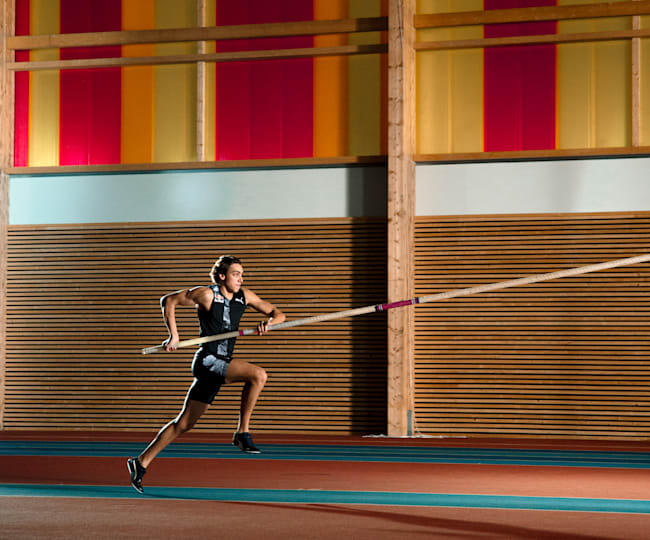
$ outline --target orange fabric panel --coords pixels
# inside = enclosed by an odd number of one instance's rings
[[[348,120],[348,62],[346,57],[323,57],[314,59],[314,157],[346,155],[348,150],[347,124]],[[314,0],[314,20],[321,20],[343,19],[347,17],[347,2],[343,0]],[[325,35],[314,37],[314,47],[328,47],[346,45],[347,39],[346,35]]]
[[[153,66],[135,66],[123,68],[122,77],[122,122],[121,159],[122,163],[149,163],[153,161],[153,121],[154,70]],[[122,11],[122,30],[136,30],[153,29],[155,25],[155,0],[138,0],[138,2],[123,2]],[[126,45],[122,47],[122,55],[126,57],[149,56],[154,54],[154,45]]]

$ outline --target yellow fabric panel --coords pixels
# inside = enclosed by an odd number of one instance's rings
[[[124,67],[122,73],[121,163],[149,163],[153,161],[153,107],[154,85],[154,68],[150,66]],[[155,0],[140,0],[136,2],[123,2],[122,11],[122,29],[127,30],[153,29],[155,24]],[[123,57],[150,56],[154,55],[154,45],[129,45],[121,47]]]
[[[483,150],[483,54],[481,49],[464,49],[453,51],[419,51],[416,56],[416,153],[479,152]],[[474,39],[483,37],[482,26],[469,27],[456,27],[418,30],[417,41],[430,41],[460,39]],[[437,13],[458,11],[458,3],[453,0],[417,0],[417,13]],[[483,10],[483,0],[467,0],[463,5],[463,10]]]
[[[35,71],[30,73],[29,78],[29,166],[57,166],[59,162],[59,70],[55,71]],[[58,34],[60,30],[60,5],[59,0],[30,0],[30,31],[31,35],[42,34]],[[30,51],[30,61],[59,60],[59,49],[45,49]]]
[[[596,147],[631,146],[631,43],[627,40],[617,42],[601,43],[596,45],[596,75],[595,79],[596,95]]]
[[[590,148],[627,146],[631,144],[631,53],[629,40],[591,43],[558,44],[557,117],[557,134],[558,148]],[[629,29],[631,25],[631,17],[559,21],[557,33],[572,33]],[[593,3],[589,0],[558,0],[558,5],[572,5]]]
[[[557,104],[556,139],[558,148],[587,148],[595,146],[595,119],[593,73],[593,45],[585,43],[559,45],[557,53]]]
[[[349,100],[348,123],[348,154],[353,155],[377,155],[381,153],[381,130],[386,127],[381,125],[381,59],[379,54],[350,56],[348,63],[348,90]],[[381,15],[381,3],[376,0],[349,0],[349,9],[348,14],[349,18],[376,17]],[[365,33],[350,34],[349,39],[349,44],[361,44],[378,43],[380,39],[380,32],[369,32]]]
[[[196,122],[197,118],[196,65],[167,65],[154,67],[154,162],[196,161]],[[196,27],[197,15],[197,6],[195,0],[156,0],[155,19],[156,28],[171,28]],[[196,43],[166,43],[155,45],[155,51],[157,55],[191,54],[196,52]]]
[[[344,57],[323,57],[314,59],[314,99],[313,137],[314,157],[347,155],[348,105],[348,59]],[[346,19],[347,15],[347,0],[314,0],[314,20]],[[344,45],[348,42],[345,35],[314,36],[314,47],[326,47]]]

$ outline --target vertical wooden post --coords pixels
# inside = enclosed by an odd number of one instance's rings
[[[7,283],[7,237],[9,202],[9,178],[6,172],[7,168],[12,165],[14,132],[14,74],[10,72],[7,67],[8,62],[14,61],[14,53],[7,48],[7,38],[14,35],[14,28],[15,0],[2,0],[0,7],[1,58],[0,63],[0,430],[4,429],[5,405],[6,351],[6,331],[7,319],[6,315],[7,301],[6,297]]]
[[[414,297],[413,253],[414,249],[415,177],[415,165],[413,159],[415,151],[415,30],[413,24],[415,9],[415,0],[389,0],[388,60],[388,298],[389,302]],[[388,436],[403,436],[412,434],[413,370],[413,343],[414,321],[413,309],[398,309],[388,311]]]
[[[631,39],[631,68],[632,78],[631,82],[632,120],[632,146],[636,147],[641,145],[640,137],[641,131],[641,98],[640,75],[641,53],[641,39],[637,37]],[[641,28],[640,20],[640,16],[637,15],[632,17],[633,29],[637,30]]]
[[[205,120],[206,112],[206,93],[207,89],[206,84],[206,62],[198,62],[197,65],[197,155],[197,162],[205,161],[206,131],[206,124]],[[207,16],[207,5],[206,0],[197,0],[198,26],[202,27],[206,26]],[[204,40],[197,43],[198,50],[198,54],[205,54],[207,51],[207,44]]]

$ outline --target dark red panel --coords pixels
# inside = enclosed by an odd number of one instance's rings
[[[484,151],[503,151],[549,149],[555,148],[556,53],[556,45],[531,45],[527,46],[495,47],[485,48],[484,55]],[[542,22],[499,24],[485,26],[485,38],[508,36],[554,34],[557,30],[557,24],[554,20]],[[484,0],[485,10],[556,5],[556,0]]]
[[[217,146],[215,155],[217,160],[249,159],[250,153],[251,99],[250,62],[241,62],[231,63],[227,62],[216,64],[216,141]],[[223,25],[246,24],[249,19],[249,9],[247,0],[243,0],[236,2],[217,2],[217,25]],[[217,51],[225,51],[248,50],[248,40],[237,40],[217,42]]]
[[[283,140],[285,135],[284,122],[284,111],[287,106],[284,100],[284,87],[293,82],[285,79],[288,60],[255,61],[251,65],[251,103],[253,123],[251,125],[251,158],[258,159],[283,157]],[[249,22],[253,24],[272,23],[282,22],[284,18],[283,9],[285,1],[270,3],[264,0],[249,0]],[[288,48],[292,46],[286,38],[257,39],[251,44],[260,49],[275,49]]]
[[[217,159],[256,159],[313,156],[313,60],[292,59],[221,64],[217,65]],[[270,3],[264,0],[247,0],[235,3],[217,2],[217,20],[220,25],[282,22],[313,19],[313,3],[300,0],[286,0]],[[275,38],[218,43],[218,50],[225,51],[259,49],[281,49],[313,46],[313,37],[295,37],[291,38]]]
[[[283,157],[287,158],[296,157],[312,157],[313,150],[313,59],[292,59],[286,61],[284,68],[285,77],[284,96],[284,118]],[[284,4],[283,20],[313,20],[313,3],[293,0]],[[281,47],[305,48],[314,46],[314,41],[312,37],[286,38]]]
[[[15,108],[14,131],[14,166],[19,167],[28,166],[29,150],[29,72],[16,72],[15,77]],[[30,31],[30,0],[16,0],[15,9],[15,31],[16,35],[29,35]],[[16,51],[16,61],[29,61],[29,51]]]
[[[92,70],[62,70],[60,81],[60,165],[120,163],[121,115],[121,70],[117,68],[103,68]],[[61,33],[114,31],[121,29],[121,0],[103,0],[97,3],[86,0],[61,0]],[[114,57],[121,54],[121,47],[97,47],[93,48],[73,48],[61,50],[61,59]]]

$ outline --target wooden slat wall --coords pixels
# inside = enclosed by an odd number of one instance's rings
[[[571,438],[646,439],[650,436],[650,265],[646,264],[420,306],[416,310],[415,409],[418,429],[425,434],[448,436],[495,436]],[[650,213],[616,214],[455,217],[419,217],[416,221],[416,290],[417,296],[636,255],[650,251]]]
[[[358,219],[334,219],[146,224],[34,226],[11,226],[9,232],[5,429],[61,429],[156,430],[173,417],[180,408],[191,379],[190,367],[194,349],[182,349],[173,354],[141,356],[140,348],[158,343],[167,336],[157,301],[163,293],[209,282],[208,272],[215,259],[224,252],[238,255],[244,261],[246,286],[277,305],[292,319],[372,304],[386,298],[386,220]],[[237,357],[263,365],[270,375],[253,418],[254,430],[324,433],[385,433],[386,418],[386,316],[376,314],[281,331],[262,337],[240,337],[236,350]],[[228,431],[236,426],[241,385],[226,386],[196,429]],[[199,335],[194,309],[185,308],[177,312],[182,340]],[[260,316],[247,312],[242,326],[253,326]]]

